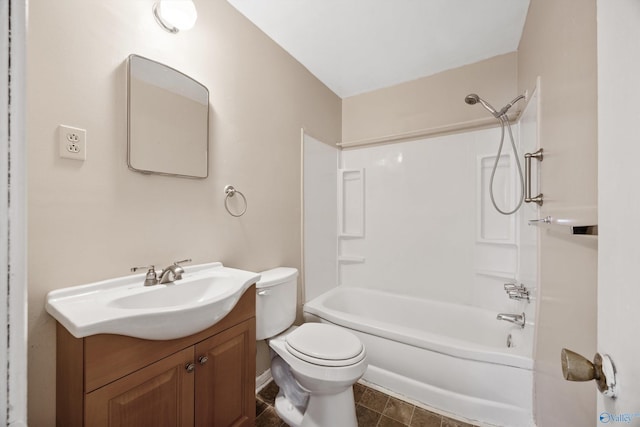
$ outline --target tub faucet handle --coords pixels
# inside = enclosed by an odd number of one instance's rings
[[[526,287],[522,284],[518,284],[514,282],[504,283],[504,290],[508,292],[508,291],[515,290],[525,290],[526,292]]]
[[[504,289],[510,299],[521,300],[525,300],[530,303],[530,292],[523,284],[509,283],[504,284]]]
[[[507,293],[509,298],[514,300],[525,301],[530,304],[530,297],[528,292],[523,292],[525,293],[519,292],[511,292],[511,291]]]

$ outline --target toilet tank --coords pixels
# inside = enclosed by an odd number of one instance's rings
[[[282,267],[278,267],[267,271],[261,272],[261,278],[256,285],[256,339],[261,340],[273,337],[288,328],[294,323],[296,315],[297,291],[297,282],[298,270],[294,268]]]

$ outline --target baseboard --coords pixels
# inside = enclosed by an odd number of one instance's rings
[[[272,379],[272,377],[270,369],[267,369],[266,371],[256,377],[256,394],[258,394]]]

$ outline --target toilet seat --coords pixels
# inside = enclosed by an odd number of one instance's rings
[[[339,367],[353,365],[365,359],[365,348],[356,336],[340,328],[330,325],[319,323],[306,323],[285,336],[285,348],[294,356],[306,362],[321,366],[334,367]]]

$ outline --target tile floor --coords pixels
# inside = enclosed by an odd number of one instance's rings
[[[354,399],[356,403],[356,413],[359,427],[473,427],[472,425],[445,417],[418,407],[390,396],[359,383],[354,385]],[[261,390],[256,397],[256,427],[283,427],[287,426],[277,415],[273,406],[279,387],[272,381]]]

